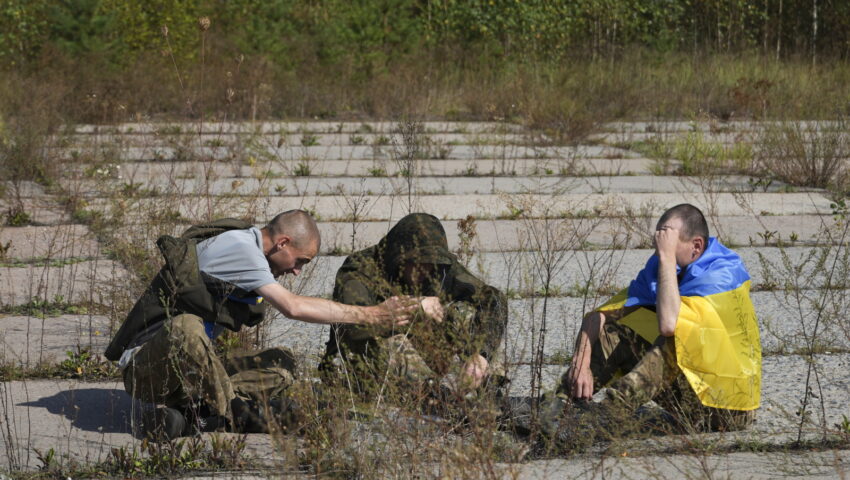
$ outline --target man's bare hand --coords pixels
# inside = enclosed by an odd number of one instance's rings
[[[664,226],[655,232],[654,237],[654,241],[659,258],[671,259],[675,259],[677,247],[679,243],[680,233],[678,229],[668,226]]]
[[[418,297],[400,296],[393,296],[386,300],[380,304],[370,308],[371,317],[368,324],[390,326],[403,326],[409,323],[414,313],[419,309],[420,303]]]
[[[486,377],[489,365],[488,361],[484,357],[477,353],[468,359],[463,368],[462,375],[462,383],[472,388],[478,388],[482,383]]]
[[[591,399],[593,395],[593,385],[594,381],[592,373],[588,365],[584,366],[572,365],[567,373],[568,385],[570,390],[570,394],[573,398],[580,399]]]
[[[425,297],[421,299],[420,304],[422,309],[426,315],[437,323],[441,323],[445,318],[446,312],[438,297]]]

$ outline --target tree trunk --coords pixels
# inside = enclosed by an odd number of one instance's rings
[[[776,59],[778,60],[780,59],[781,51],[782,28],[783,22],[783,0],[779,0],[779,5],[777,30],[776,35],[777,35],[776,48]]]
[[[817,0],[813,0],[813,13],[812,36],[811,54],[812,60],[812,66],[816,65],[816,44],[817,40],[818,20],[818,4]]]

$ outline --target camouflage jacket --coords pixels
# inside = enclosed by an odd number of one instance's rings
[[[450,349],[453,354],[468,356],[477,352],[490,360],[501,342],[507,323],[507,301],[503,293],[472,275],[449,250],[445,232],[438,219],[431,215],[418,213],[409,215],[400,220],[378,244],[355,253],[347,258],[337,273],[333,297],[338,302],[355,305],[375,305],[394,295],[438,296],[447,311],[446,321],[439,323],[424,319],[413,322],[412,328],[403,327],[416,341],[440,344]],[[325,362],[337,354],[364,354],[373,338],[401,333],[390,329],[344,325],[332,328],[330,338],[326,345]],[[402,280],[402,270],[407,262],[436,265],[435,271],[425,283],[407,287]]]

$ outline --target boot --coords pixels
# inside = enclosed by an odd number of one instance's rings
[[[161,442],[166,441],[170,441],[179,437],[191,435],[192,430],[184,415],[179,410],[168,407],[161,406],[153,409],[147,409],[143,412],[140,425],[143,436],[153,441]]]
[[[231,402],[231,409],[233,418],[232,431],[240,433],[269,433],[269,426],[267,421],[262,414],[261,410],[253,400],[246,400],[236,397]]]

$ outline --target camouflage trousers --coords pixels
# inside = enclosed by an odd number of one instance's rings
[[[702,404],[690,386],[688,381],[677,365],[674,337],[660,337],[652,345],[632,330],[614,321],[606,321],[599,338],[592,347],[590,368],[594,378],[594,392],[606,387],[607,400],[632,411],[652,399],[674,416],[683,427],[697,431],[727,431],[745,429],[755,418],[754,411],[738,411],[707,407]],[[569,391],[568,376],[563,374],[557,393],[565,396]]]
[[[398,393],[403,397],[407,394],[427,393],[427,391],[440,388],[461,395],[473,389],[463,383],[461,374],[466,361],[456,354],[449,358],[431,359],[435,352],[424,353],[417,348],[409,335],[398,334],[388,337],[380,337],[371,341],[362,354],[349,353],[341,368],[334,368],[343,377],[334,381],[348,382],[363,394],[370,395],[380,392],[385,392],[389,394]],[[488,372],[484,388],[497,388],[506,382],[503,357],[498,350],[488,362]]]
[[[162,404],[175,408],[185,408],[200,400],[209,407],[211,414],[228,416],[231,402],[236,397],[262,402],[281,396],[293,384],[296,365],[293,355],[285,349],[277,348],[239,353],[222,360],[215,353],[213,343],[207,335],[201,318],[191,314],[183,314],[166,321],[164,326],[149,340],[143,345],[123,372],[124,385],[127,392],[133,397],[149,403]]]

